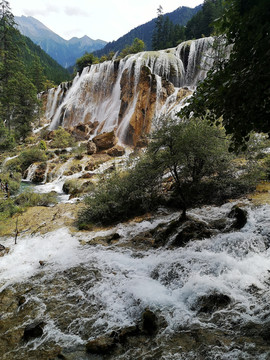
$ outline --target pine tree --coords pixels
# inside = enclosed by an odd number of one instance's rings
[[[162,48],[163,46],[163,38],[162,40],[163,34],[163,26],[164,22],[163,9],[161,5],[160,5],[157,10],[157,16],[158,14],[155,24],[155,28],[153,32],[152,41],[152,49],[154,50],[158,50]]]
[[[36,55],[35,55],[32,66],[31,77],[32,82],[35,86],[37,90],[38,94],[39,93],[45,90],[45,87],[46,79],[44,75],[44,70],[41,64],[39,57]]]
[[[17,139],[23,139],[28,135],[31,130],[31,123],[34,118],[36,107],[37,109],[37,90],[27,76],[24,65],[21,60],[20,55],[19,39],[20,39],[19,33],[15,26],[14,16],[11,11],[8,1],[4,0],[0,2],[0,94],[1,112],[0,116],[2,120],[7,126],[10,134],[13,129]]]

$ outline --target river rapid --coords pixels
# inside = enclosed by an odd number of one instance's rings
[[[96,232],[83,232],[71,233],[66,227],[44,235],[20,236],[16,246],[13,238],[1,239],[1,244],[10,248],[10,252],[0,259],[1,312],[0,327],[1,334],[0,347],[1,359],[64,359],[73,360],[102,359],[162,359],[166,360],[217,359],[270,359],[270,248],[270,205],[255,207],[244,204],[248,212],[247,224],[240,230],[216,233],[208,239],[192,240],[182,247],[172,247],[169,235],[165,246],[155,247],[146,235],[177,218],[180,213],[167,213],[163,208],[154,216],[138,221],[134,221]],[[188,216],[203,222],[221,221],[227,216],[233,204],[229,203],[219,207],[205,207],[189,211]],[[86,344],[95,339],[108,338],[123,332],[127,334],[124,342],[116,341],[110,351],[86,352]],[[145,311],[150,311],[155,317],[154,331],[149,333],[143,329],[142,321]],[[36,322],[42,323],[42,334],[25,339],[25,328]],[[209,305],[214,296],[221,301]],[[136,327],[136,332],[129,330]]]

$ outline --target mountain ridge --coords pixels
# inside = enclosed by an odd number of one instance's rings
[[[51,30],[41,22],[33,17],[29,16],[15,16],[15,22],[17,23],[19,31],[25,36],[29,37],[34,43],[38,45],[49,55],[61,65],[66,68],[74,64],[77,58],[81,56],[86,52],[92,52],[100,49],[105,46],[108,42],[98,39],[96,41],[85,35],[81,38],[73,37],[69,40],[66,40]]]
[[[111,52],[115,52],[123,50],[127,45],[131,45],[134,39],[137,38],[143,40],[146,46],[146,50],[152,50],[152,35],[154,30],[157,17],[156,17],[151,20],[143,24],[136,27],[116,40],[108,43],[101,49],[94,52],[95,55],[99,57],[103,55],[107,55]],[[199,5],[194,8],[190,8],[185,6],[180,6],[175,10],[171,12],[164,14],[165,18],[167,15],[173,24],[186,25],[189,20],[202,8],[202,5]]]

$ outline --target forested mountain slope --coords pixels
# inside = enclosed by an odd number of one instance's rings
[[[81,56],[86,52],[91,52],[100,49],[106,45],[106,42],[102,40],[94,40],[86,36],[79,38],[74,37],[67,41],[52,31],[39,21],[31,16],[23,16],[19,17],[15,16],[15,20],[21,33],[28,37],[61,65],[66,68],[74,64],[77,58]]]
[[[150,21],[146,23],[135,28],[115,41],[109,43],[102,49],[95,52],[95,55],[100,56],[108,54],[112,51],[114,52],[121,51],[127,45],[132,44],[133,40],[136,38],[143,40],[146,46],[146,50],[152,50],[152,37],[156,22],[156,17]],[[186,25],[189,20],[201,9],[201,5],[194,8],[184,7],[180,7],[174,11],[170,13],[164,14],[175,24]]]

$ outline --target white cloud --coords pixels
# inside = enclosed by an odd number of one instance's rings
[[[60,13],[60,8],[56,7],[57,6],[51,4],[47,4],[45,8],[41,8],[37,9],[37,8],[32,9],[26,8],[28,9],[23,9],[23,12],[28,16],[37,16],[41,15],[44,16],[48,16],[55,13]]]
[[[66,6],[64,10],[65,14],[69,16],[77,16],[88,17],[89,15],[89,13],[87,11],[83,10],[80,8]]]

